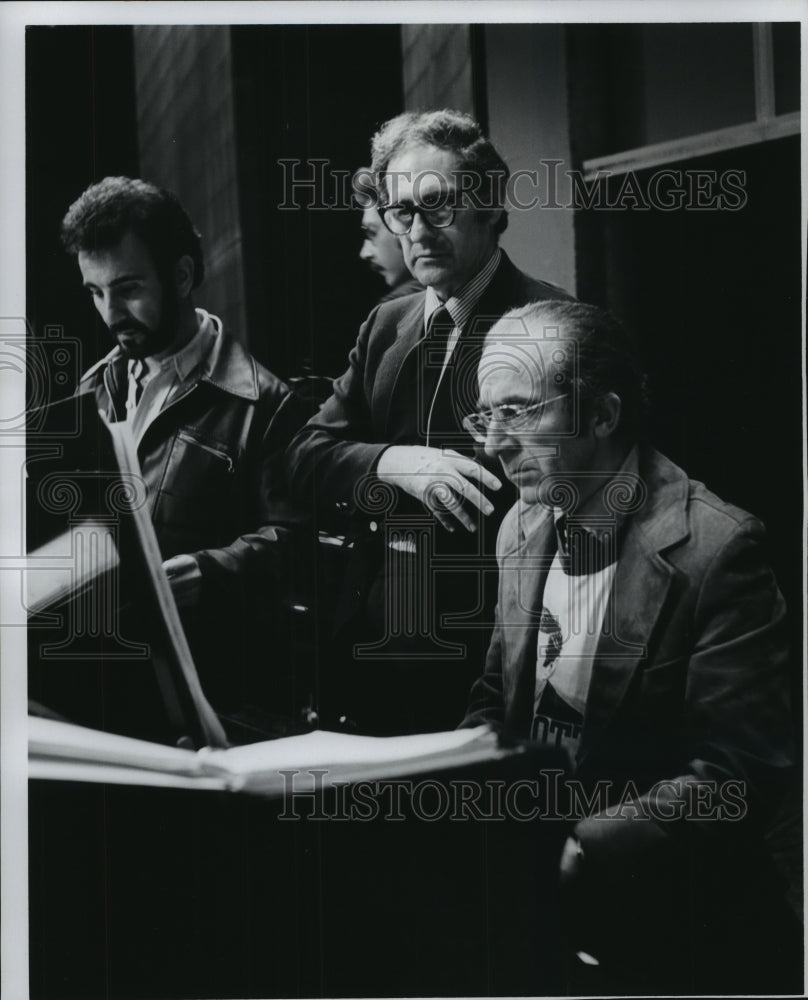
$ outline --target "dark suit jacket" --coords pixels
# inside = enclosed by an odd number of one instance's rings
[[[413,277],[408,277],[398,284],[391,288],[383,295],[378,300],[378,305],[387,302],[415,293],[419,293],[423,287],[419,281]]]
[[[420,444],[425,440],[419,429],[412,384],[404,384],[400,377],[407,358],[424,335],[424,291],[377,305],[363,325],[349,359],[349,369],[335,381],[333,395],[293,440],[286,454],[292,492],[300,502],[352,512],[356,510],[356,486],[374,472],[381,453],[392,444]],[[519,271],[503,253],[502,261],[467,324],[458,346],[455,366],[476,375],[482,335],[509,309],[546,298],[569,298],[559,287],[533,279]],[[471,441],[458,420],[451,433],[430,443],[470,449]]]
[[[700,783],[738,779],[746,782],[749,808],[766,803],[791,764],[792,734],[788,700],[787,652],[783,629],[785,608],[764,552],[762,525],[749,514],[720,500],[656,451],[641,449],[639,473],[647,492],[641,508],[627,518],[605,620],[611,631],[599,637],[586,706],[576,769],[579,779],[613,781],[609,799],[615,802],[630,778],[641,794],[663,779],[681,779],[681,791],[663,787],[658,793],[665,802],[693,798]],[[532,714],[535,661],[535,627],[552,550],[552,521],[528,540],[521,530],[518,506],[513,508],[502,523],[497,549],[500,573],[497,621],[483,676],[474,684],[464,726],[486,722],[527,739]]]
[[[383,533],[378,522],[388,513],[408,513],[425,520],[425,511],[413,499],[379,487],[374,474],[380,455],[388,446],[426,443],[419,424],[417,400],[418,387],[407,364],[424,335],[424,291],[377,305],[363,325],[349,359],[349,368],[334,384],[333,395],[292,441],[286,456],[292,496],[310,509],[318,508],[324,518],[323,526],[334,531],[334,516],[350,517],[348,531],[356,544],[337,616],[338,627],[363,609],[369,584],[380,572]],[[501,263],[468,321],[453,354],[451,381],[445,394],[449,400],[438,432],[431,435],[429,444],[474,454],[472,438],[462,429],[462,416],[476,405],[476,374],[484,333],[509,309],[545,298],[569,298],[558,286],[534,280],[517,269],[503,252]],[[459,530],[451,537],[428,516],[431,527],[441,536],[440,543],[463,555],[493,554],[497,528],[514,497],[507,484],[492,499],[497,511],[482,524],[476,537]],[[462,381],[462,395],[455,390]]]

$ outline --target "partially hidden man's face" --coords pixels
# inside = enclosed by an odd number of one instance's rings
[[[89,292],[98,313],[126,355],[135,358],[149,357],[166,351],[178,333],[178,302],[176,290],[162,281],[150,252],[145,243],[133,233],[127,232],[116,245],[91,252],[79,251],[78,262],[84,286]]]
[[[516,487],[522,500],[528,503],[542,502],[552,507],[548,491],[569,473],[573,479],[596,468],[596,441],[589,422],[576,425],[576,407],[571,387],[559,362],[558,350],[570,349],[570,341],[508,336],[516,328],[501,320],[489,333],[479,368],[480,409],[494,412],[484,444],[486,454],[499,460],[505,475]],[[513,422],[502,419],[499,415],[514,412],[506,407],[526,407],[543,404]],[[504,334],[502,341],[497,339],[498,331]]]
[[[387,285],[391,288],[410,278],[402,253],[399,237],[394,235],[384,226],[376,208],[365,208],[362,217],[362,227],[363,241],[359,255],[361,260],[382,277]]]
[[[445,228],[433,228],[418,214],[414,219],[410,233],[399,237],[407,268],[423,286],[432,286],[443,300],[455,293],[481,269],[494,250],[497,241],[494,226],[499,215],[495,212],[478,210],[470,206],[457,208],[453,224]],[[416,145],[405,148],[389,161],[385,181],[388,203],[429,204],[448,196],[453,204],[453,192],[460,186],[458,157],[449,151],[430,146]]]

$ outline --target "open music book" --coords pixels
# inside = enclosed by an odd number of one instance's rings
[[[500,747],[494,733],[486,727],[457,731],[381,738],[360,736],[320,730],[297,736],[226,749],[208,747],[195,751],[163,746],[45,718],[30,717],[29,722],[29,776],[46,779],[162,785],[244,791],[269,796],[281,795],[289,785],[289,774],[294,773],[294,787],[297,792],[327,787],[337,782],[390,778],[456,768],[509,755],[517,751]]]

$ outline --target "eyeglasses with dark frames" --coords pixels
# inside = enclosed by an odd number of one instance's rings
[[[402,202],[384,207],[380,207],[378,211],[387,229],[395,235],[404,235],[410,232],[414,223],[416,215],[420,215],[424,223],[433,228],[440,229],[450,227],[454,221],[456,208],[452,205],[444,202],[431,207],[407,202]]]
[[[568,392],[533,404],[526,405],[513,403],[503,403],[491,408],[468,414],[463,419],[463,426],[478,443],[485,443],[491,425],[495,422],[499,425],[502,431],[509,434],[524,430],[529,421],[529,417],[540,412],[543,408],[552,402],[567,397]]]

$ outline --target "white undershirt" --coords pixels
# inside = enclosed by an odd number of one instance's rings
[[[564,573],[557,552],[548,573],[543,596],[543,606],[554,622],[552,634],[541,630],[538,635],[534,698],[533,736],[541,742],[565,748],[574,760],[578,747],[595,654],[602,629],[617,563],[613,563],[596,573],[575,575]],[[563,712],[548,714],[546,701],[542,706],[542,698],[548,685],[552,685],[553,693],[564,702]]]

